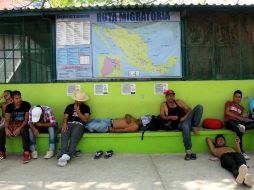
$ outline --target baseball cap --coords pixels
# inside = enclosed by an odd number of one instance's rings
[[[175,92],[173,90],[169,89],[165,91],[164,92],[165,95],[170,95],[171,94],[175,95]]]
[[[38,122],[40,119],[41,113],[42,115],[42,111],[41,107],[34,107],[32,110],[32,122]]]

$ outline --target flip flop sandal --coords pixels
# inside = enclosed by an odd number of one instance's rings
[[[107,159],[111,157],[112,157],[113,153],[113,152],[114,151],[110,150],[105,152],[107,153],[104,155],[105,160],[106,159]]]
[[[103,153],[103,151],[99,150],[101,151],[96,151],[95,156],[94,154],[94,159],[98,159],[102,157]]]

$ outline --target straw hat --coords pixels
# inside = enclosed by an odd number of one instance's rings
[[[81,90],[77,90],[73,92],[72,97],[74,100],[82,102],[87,101],[89,99],[85,92],[79,91]]]

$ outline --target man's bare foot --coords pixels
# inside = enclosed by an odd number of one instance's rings
[[[199,135],[199,132],[198,127],[193,127],[193,131],[195,135]]]

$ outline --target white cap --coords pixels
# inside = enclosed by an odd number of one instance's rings
[[[40,120],[40,117],[42,113],[42,109],[39,107],[34,107],[32,110],[32,122],[36,123],[37,122]]]

